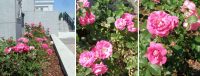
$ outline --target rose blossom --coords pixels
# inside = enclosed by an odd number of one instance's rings
[[[83,3],[82,7],[89,7],[90,6],[90,2],[87,1],[89,0],[80,0],[77,2],[82,2]]]
[[[86,12],[85,19],[88,25],[89,24],[93,24],[95,21],[95,15],[91,12]]]
[[[132,21],[134,17],[135,16],[129,13],[124,13],[121,18],[125,19],[127,21]]]
[[[79,24],[80,22],[81,26],[85,26],[87,23],[84,17],[80,17],[79,20]]]
[[[181,11],[184,12],[186,11],[186,9],[192,10],[192,11],[196,10],[196,6],[192,1],[186,0],[185,0],[183,4],[183,6],[181,6]]]
[[[153,0],[154,2],[159,3],[160,3],[160,0]]]
[[[80,54],[79,61],[80,65],[82,65],[84,67],[90,67],[92,64],[93,66],[93,64],[95,61],[96,60],[94,52],[90,51],[91,52],[87,51],[84,51],[84,52]]]
[[[110,57],[112,54],[112,44],[110,42],[103,40],[99,41],[98,41],[95,47],[96,50],[93,50],[98,58],[103,59]]]
[[[181,10],[184,14],[186,18],[185,17],[185,22],[183,23],[183,27],[187,28],[187,30],[194,30],[192,31],[198,30],[198,29],[200,26],[200,18],[198,17],[200,17],[197,12],[196,7],[196,6],[192,1],[186,0],[185,0],[183,4],[183,6],[181,6]],[[198,21],[193,23],[189,24],[187,21],[190,16],[196,16],[198,19]]]
[[[131,32],[136,32],[137,30],[138,29],[134,27],[134,22],[130,22],[127,26],[128,31]]]
[[[85,17],[80,17],[79,19],[79,23],[82,25],[80,26],[85,26],[91,24],[93,24],[95,21],[95,15],[91,12],[86,12]]]
[[[17,38],[17,42],[29,43],[27,42],[30,41],[26,38],[22,37],[18,39]]]
[[[194,30],[195,31],[196,29],[197,31],[200,26],[200,22],[195,22],[197,23],[192,23],[190,26],[189,30]]]
[[[92,71],[95,75],[99,76],[98,75],[106,73],[108,69],[106,65],[105,66],[102,62],[99,64],[94,64],[92,67]]]
[[[9,54],[11,52],[12,48],[8,47],[7,46],[4,50],[5,55],[6,54]]]
[[[165,49],[161,43],[150,42],[150,46],[147,48],[147,52],[145,56],[147,57],[151,64],[161,65],[166,63],[167,59],[166,54],[167,54],[167,50]]]
[[[47,49],[47,53],[48,55],[52,55],[53,54],[53,50],[51,49]]]
[[[170,31],[174,29],[174,28],[178,26],[178,17],[174,16],[171,16],[163,11],[155,11],[151,13],[148,18],[147,23],[147,28],[149,32],[153,35],[156,35],[162,37],[166,37],[169,33]]]
[[[41,43],[42,42],[45,40],[42,38],[36,38],[36,41]]]
[[[22,53],[23,52],[28,52],[30,49],[31,48],[27,45],[23,43],[18,43],[16,46],[12,47],[13,51],[16,52]]]
[[[124,30],[126,26],[126,20],[122,18],[120,18],[116,20],[115,23],[115,27],[120,30]]]
[[[44,49],[48,49],[49,47],[49,45],[45,43],[44,43],[40,46]]]

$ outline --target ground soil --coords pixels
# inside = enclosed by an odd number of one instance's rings
[[[59,60],[55,52],[55,50],[51,56],[47,56],[48,61],[42,65],[45,65],[45,68],[44,68],[42,76],[64,76],[64,75],[61,69],[60,65]]]

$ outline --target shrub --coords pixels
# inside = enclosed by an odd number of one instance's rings
[[[76,2],[78,2],[77,19],[77,37],[76,39],[77,43],[76,48],[77,48],[76,52],[77,58],[77,74],[78,76],[87,75],[119,75],[135,75],[137,72],[137,31],[136,33],[137,27],[137,17],[134,12],[133,6],[128,1],[120,0],[105,0],[97,1],[99,0],[94,0],[90,2],[89,7],[85,5],[83,6],[84,2],[81,1],[88,1],[86,0],[78,1]],[[95,48],[99,48],[98,44],[102,44],[102,46],[104,48],[96,49],[97,53],[94,53],[97,59],[93,62],[93,60],[91,60],[92,64],[91,66],[84,67],[78,60],[83,57],[87,56],[86,59],[93,59],[91,55],[82,55],[83,53],[88,52],[92,53],[95,49]],[[98,57],[99,52],[102,53],[103,57]],[[95,66],[98,66],[102,68],[95,68]],[[105,41],[105,44],[99,42]],[[100,70],[100,72],[96,72],[95,70]],[[87,2],[84,3],[87,4]],[[113,47],[108,47],[111,46]]]
[[[52,53],[52,49],[50,52],[49,50],[47,51],[41,47],[41,44],[44,43],[48,44],[47,46],[49,46],[49,40],[47,38],[46,34],[45,34],[41,24],[38,26],[37,27],[34,23],[30,26],[26,24],[26,32],[23,37],[20,38],[16,41],[11,38],[6,40],[4,39],[3,38],[0,42],[0,75],[4,76],[7,75],[17,75],[21,76],[28,75],[42,75],[42,71],[45,66],[46,65],[42,65],[46,62],[48,62],[47,60],[48,53],[49,55]],[[44,37],[40,39],[44,40],[41,42],[37,42],[36,39],[38,37]]]

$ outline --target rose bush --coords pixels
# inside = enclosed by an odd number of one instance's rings
[[[200,69],[199,65],[200,63],[200,25],[199,21],[200,17],[200,4],[199,0],[141,0],[139,4],[140,8],[140,12],[139,16],[140,20],[140,41],[139,39],[140,47],[140,64],[139,62],[140,74],[142,76],[164,76],[169,75],[182,76],[186,75],[187,76],[192,76],[199,75]]]
[[[84,2],[88,2],[90,0],[77,0],[77,11],[76,15],[77,19],[77,28],[76,49],[77,63],[76,75],[78,76],[89,75],[116,75],[114,76],[124,75],[128,76],[128,75],[132,76],[137,74],[137,53],[138,55],[137,48],[137,22],[137,11],[134,11],[134,6],[137,6],[137,2],[133,3],[130,2],[130,0],[100,0],[102,1],[97,0],[93,0],[89,2],[88,7],[85,7]]]
[[[38,25],[33,24],[30,26],[26,24],[26,31],[23,36],[23,37],[17,39],[16,41],[11,38],[7,39],[8,40],[2,39],[0,41],[0,75],[3,76],[15,75],[20,76],[38,75],[42,75],[42,73],[45,67],[47,67],[48,66],[43,64],[46,63],[48,63],[48,56],[50,56],[53,52],[53,51],[50,47],[50,41],[45,33],[43,26],[42,27],[41,23]],[[46,49],[43,49],[44,48]]]

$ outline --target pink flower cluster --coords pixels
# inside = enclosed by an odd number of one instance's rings
[[[108,69],[106,65],[105,66],[102,62],[99,64],[94,64],[97,59],[99,58],[100,60],[103,59],[109,58],[112,54],[112,44],[110,42],[103,40],[99,41],[95,44],[97,45],[90,50],[92,51],[85,51],[82,53],[81,54],[79,58],[79,62],[83,67],[87,67],[92,68],[92,72],[96,75],[102,74],[106,73]]]
[[[40,43],[44,42],[48,40],[46,37],[40,38],[37,37],[35,40]]]
[[[29,40],[27,38],[23,37],[22,37],[18,39],[17,40],[17,45],[12,47],[6,47],[4,50],[5,54],[8,54],[12,51],[19,53],[25,53],[31,51],[29,50],[34,50],[34,46],[28,46],[27,44]]]
[[[170,32],[171,31],[176,27],[177,27],[179,22],[178,17],[174,16],[172,16],[168,14],[163,11],[155,11],[151,13],[148,18],[147,23],[147,28],[150,33],[154,36],[167,37]]]
[[[147,48],[147,52],[145,56],[147,57],[151,64],[152,64],[160,65],[161,67],[161,65],[166,63],[167,59],[166,54],[167,54],[167,50],[165,49],[161,43],[159,43],[151,42],[149,47]]]
[[[88,24],[93,24],[95,21],[95,15],[91,12],[86,12],[86,13],[85,17],[80,17],[79,19],[79,23],[83,26],[90,25]]]
[[[45,51],[46,49],[46,51],[48,55],[52,55],[53,54],[53,50],[48,46],[50,45],[44,42],[47,42],[47,38],[45,37],[42,38],[36,38],[36,41],[40,43],[41,45],[41,49],[42,47]]]
[[[121,18],[118,18],[115,22],[115,27],[120,30],[124,30],[126,27],[127,26],[128,31],[131,32],[136,32],[137,30],[138,29],[134,27],[134,22],[132,21],[134,17],[135,16],[129,13],[124,13]]]
[[[79,0],[78,2],[82,3],[82,7],[89,7],[90,6],[90,2],[87,1],[89,0]]]
[[[85,14],[84,18],[82,15],[79,19],[79,22],[81,26],[86,26],[87,25],[94,24],[95,20],[95,15],[90,11],[86,11]],[[85,8],[86,8],[91,9],[89,8],[90,6],[90,2],[87,1],[89,0],[78,0],[78,2],[82,3],[82,7]],[[78,3],[77,6],[77,10],[81,8]],[[86,10],[87,10],[88,9],[86,9]]]
[[[197,30],[200,26],[200,17],[197,12],[196,6],[192,1],[186,0],[185,0],[183,4],[183,6],[181,6],[181,10],[184,14],[185,18],[185,22],[183,23],[183,27],[187,28],[187,30],[193,30],[193,31]],[[189,25],[188,20],[188,18],[192,16],[194,16],[198,19],[197,22],[191,23]]]
[[[23,37],[22,37],[18,39],[17,38],[17,42],[28,43],[29,40],[27,38]]]

